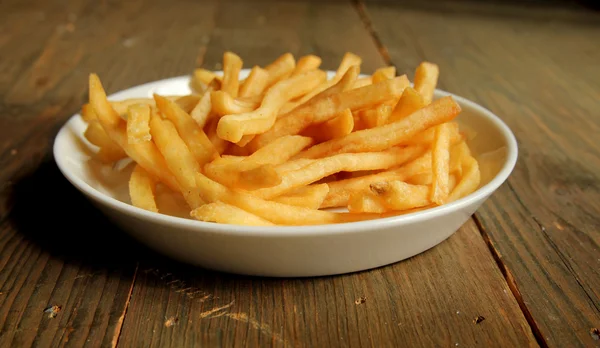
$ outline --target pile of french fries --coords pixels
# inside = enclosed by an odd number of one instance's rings
[[[396,76],[395,67],[380,68],[371,75],[360,75],[361,58],[351,53],[346,53],[332,79],[320,68],[321,59],[313,54],[296,59],[288,52],[265,67],[254,66],[245,78],[239,78],[244,61],[233,52],[225,52],[222,75],[200,68],[193,72],[190,84],[193,93],[183,96],[156,96],[152,98],[109,101],[98,76],[92,73],[89,78],[89,103],[82,106],[82,118],[87,122],[86,139],[98,147],[97,158],[108,164],[128,157],[136,163],[129,182],[131,204],[149,211],[218,223],[261,226],[333,224],[380,218],[431,208],[454,201],[476,190],[480,182],[479,167],[454,119],[462,110],[451,96],[433,100],[439,73],[438,65],[423,61],[416,69],[412,85],[406,75]],[[329,208],[347,208],[348,212],[336,212]]]

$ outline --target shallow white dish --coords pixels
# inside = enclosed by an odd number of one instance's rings
[[[440,243],[454,233],[509,176],[517,160],[517,143],[510,129],[496,116],[484,108],[470,101],[437,89],[435,98],[452,95],[463,109],[457,120],[469,136],[469,146],[479,162],[482,178],[480,187],[470,195],[449,204],[423,211],[395,217],[361,222],[314,226],[250,227],[209,223],[148,212],[130,205],[127,189],[128,171],[102,165],[90,158],[96,148],[83,137],[85,125],[79,114],[74,115],[61,129],[56,137],[53,150],[55,160],[63,175],[110,219],[141,242],[158,251],[178,260],[210,269],[241,274],[282,277],[317,276],[345,273],[369,269],[397,262],[420,253]],[[190,92],[188,87],[189,77],[183,76],[154,82],[131,88],[109,96],[112,101],[136,97],[151,97],[153,93],[164,95],[183,95]]]

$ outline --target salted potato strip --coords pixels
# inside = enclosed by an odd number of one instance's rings
[[[192,118],[192,117],[183,110],[175,103],[165,98],[155,94],[154,97],[158,108],[165,117],[171,121],[176,128],[180,136],[186,144],[194,156],[197,162],[202,165],[211,161],[220,155],[204,132]]]
[[[132,205],[153,212],[158,212],[157,205],[155,199],[155,194],[156,180],[145,170],[137,164],[131,174],[129,182],[129,192]]]
[[[282,175],[281,183],[277,186],[255,190],[252,194],[259,197],[267,199],[281,195],[294,188],[310,184],[330,175],[343,171],[352,172],[357,171],[387,169],[392,167],[401,165],[406,162],[418,156],[421,150],[420,148],[396,148],[394,147],[381,152],[345,154],[341,154],[319,159],[301,168],[294,171],[288,171]]]
[[[295,76],[310,70],[314,70],[318,69],[321,64],[322,60],[321,58],[315,55],[307,55],[302,57],[297,61],[296,66],[291,76]]]
[[[419,133],[412,137],[401,142],[400,145],[425,145],[432,146],[435,136],[436,127],[432,127]],[[450,141],[453,145],[463,140],[463,136],[459,133],[459,127],[458,123],[454,122],[446,122],[447,127],[449,128],[450,137]]]
[[[302,135],[308,136],[314,139],[318,142],[321,142],[345,136],[351,133],[354,128],[354,118],[350,109],[346,109],[339,115],[326,122],[309,127],[302,132]]]
[[[129,143],[134,144],[149,141],[151,140],[150,129],[149,125],[150,117],[150,106],[141,104],[137,104],[129,107],[127,121],[127,134]]]
[[[224,91],[213,91],[211,94],[211,98],[212,110],[219,115],[236,114],[246,113],[251,112],[257,108],[260,104],[253,101],[249,101],[237,99],[232,97]]]
[[[238,96],[239,88],[239,74],[243,65],[243,61],[239,56],[232,52],[225,52],[223,56],[223,75],[221,89],[224,92],[235,98]]]
[[[220,202],[215,202],[201,206],[191,211],[191,216],[200,221],[213,222],[225,224],[243,225],[250,226],[274,226],[274,224],[269,221],[248,212],[235,206]]]
[[[334,139],[314,146],[300,153],[296,158],[319,158],[331,153],[365,152],[370,151],[380,151],[391,147],[400,143],[424,130],[442,123],[450,121],[460,113],[461,109],[451,96],[447,96],[437,100],[426,107],[415,112],[409,116],[397,122],[383,126],[354,132],[342,138]]]
[[[200,198],[194,175],[200,171],[200,166],[187,146],[178,133],[176,128],[172,122],[153,114],[150,121],[151,133],[154,141],[159,150],[166,160],[168,168],[173,174],[181,187],[181,191],[186,201],[192,209],[196,208],[204,203]]]
[[[478,162],[473,157],[469,156],[464,159],[462,164],[463,168],[463,174],[456,186],[451,192],[449,196],[447,201],[451,202],[461,198],[475,191],[479,186],[481,179],[481,174],[479,168]]]
[[[221,118],[218,124],[217,133],[221,138],[235,143],[239,141],[245,135],[262,133],[270,129],[273,125],[276,119],[277,114],[282,105],[289,100],[304,94],[326,79],[326,73],[319,70],[314,70],[289,78],[278,83],[268,90],[259,108],[252,112],[248,113],[233,115],[226,115]]]
[[[267,88],[284,79],[288,77],[294,71],[296,63],[294,58],[291,53],[285,53],[279,57],[265,68],[268,74],[268,80],[267,78],[266,88]]]
[[[394,78],[396,74],[396,68],[393,66],[387,66],[389,67],[380,68],[375,71],[372,76],[372,83],[377,83],[390,79]]]
[[[208,122],[205,128],[206,130],[206,134],[208,138],[214,147],[218,154],[222,154],[234,145],[225,140],[221,138],[217,135],[217,131],[218,123],[220,119],[217,117],[212,117]]]
[[[471,152],[468,146],[465,141],[461,141],[456,145],[451,148],[450,155],[450,163],[449,161],[450,172],[458,175],[462,175],[462,170],[463,168],[462,163],[466,157],[471,156]]]
[[[363,123],[366,128],[373,128],[385,125],[389,122],[387,122],[392,110],[391,106],[385,104],[381,104],[373,109],[362,110],[361,114],[361,118]]]
[[[408,184],[402,181],[395,180],[373,183],[362,192],[355,193],[349,198],[348,209],[351,212],[363,212],[382,213],[390,211],[395,211],[413,209],[429,205],[431,202],[429,198],[429,187],[424,185],[414,185]]]
[[[446,124],[442,124],[435,127],[435,136],[432,148],[432,170],[433,174],[431,188],[431,201],[439,205],[444,204],[447,199],[449,194],[450,158],[450,130]]]
[[[211,94],[212,88],[208,88],[202,96],[199,101],[191,111],[189,116],[195,121],[199,128],[203,129],[210,117],[212,109],[212,105]]]
[[[285,204],[309,208],[312,209],[319,209],[329,190],[328,184],[324,183],[322,184],[317,184],[305,186],[292,190],[285,194],[272,199],[273,201]]]
[[[388,121],[390,123],[395,122],[404,118],[408,116],[418,110],[426,106],[426,104],[421,95],[416,90],[411,87],[407,87],[404,91],[398,102],[392,112]]]
[[[373,80],[371,76],[365,76],[367,77],[362,77],[355,80],[354,84],[352,85],[352,89],[355,89],[367,86],[373,84]]]
[[[89,79],[89,96],[90,102],[103,128],[113,141],[121,147],[129,157],[151,174],[167,185],[173,190],[180,191],[180,187],[175,178],[169,170],[164,159],[153,142],[146,142],[138,144],[129,144],[127,141],[126,126],[106,98],[106,94],[98,76],[95,74],[90,74]]]
[[[81,115],[82,119],[86,122],[91,122],[89,121],[97,120],[97,117],[94,111],[92,106],[88,103],[85,103],[82,107],[81,111]]]
[[[269,75],[268,71],[258,66],[254,66],[251,70],[248,76],[240,86],[238,96],[241,97],[259,96],[263,93],[269,81]]]
[[[405,75],[394,79],[371,85],[358,89],[347,90],[343,92],[330,95],[315,100],[295,109],[287,115],[277,120],[271,129],[257,137],[251,144],[252,148],[257,149],[282,136],[299,133],[313,123],[319,123],[327,121],[347,109],[352,111],[371,107],[400,96],[404,88],[408,86],[409,82]]]
[[[428,62],[422,62],[417,68],[415,72],[414,82],[415,90],[422,96],[425,103],[427,106],[432,101],[434,93],[437,83],[439,75],[439,69],[438,65]]]
[[[112,163],[127,157],[127,155],[121,147],[111,139],[97,119],[90,121],[84,133],[85,138],[91,143],[99,147],[96,157],[103,163]]]
[[[193,70],[192,77],[190,81],[190,87],[194,92],[199,93],[204,93],[208,87],[212,84],[217,84],[220,90],[221,80],[222,82],[222,77],[217,75],[213,72],[205,69],[200,68]]]

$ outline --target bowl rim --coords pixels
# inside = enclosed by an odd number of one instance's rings
[[[452,96],[461,106],[468,106],[490,121],[500,132],[504,138],[507,150],[506,159],[498,173],[487,183],[468,195],[450,203],[420,211],[395,216],[363,221],[329,224],[294,226],[250,226],[214,223],[172,216],[148,211],[134,206],[111,197],[97,190],[75,174],[70,172],[66,164],[66,156],[62,155],[59,150],[62,139],[68,137],[70,123],[81,117],[80,113],[73,114],[61,127],[54,139],[53,148],[53,158],[63,176],[80,191],[97,202],[110,208],[133,217],[155,223],[206,233],[269,237],[267,236],[288,237],[358,233],[370,230],[393,227],[398,227],[440,217],[460,210],[479,201],[483,201],[494,192],[508,179],[516,164],[518,156],[518,146],[516,138],[510,128],[496,115],[486,108],[466,98],[440,89],[435,89],[435,96]],[[188,80],[190,75],[182,75],[141,84],[119,91],[108,96],[109,100],[118,99],[120,95],[124,94],[134,89],[145,89],[156,85]]]

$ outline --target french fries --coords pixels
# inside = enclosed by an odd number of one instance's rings
[[[223,59],[223,70],[224,72],[222,82],[221,90],[226,93],[233,98],[235,98],[238,96],[239,88],[239,74],[241,70],[243,63],[240,57],[235,54],[231,52],[225,52]]]
[[[155,192],[156,182],[140,165],[136,165],[130,177],[129,186],[130,197],[132,205],[153,212],[158,212],[157,205],[155,199]]]
[[[451,96],[433,99],[439,75],[439,66],[425,61],[415,69],[414,88],[406,75],[397,76],[394,66],[379,68],[371,75],[359,76],[362,59],[351,53],[345,54],[332,78],[320,69],[321,58],[314,55],[302,56],[297,61],[291,53],[283,54],[265,67],[253,66],[246,78],[241,78],[242,58],[231,51],[223,54],[223,73],[219,74],[203,69],[194,70],[190,79],[191,94],[180,96],[155,95],[151,98],[135,98],[109,102],[98,76],[91,73],[89,80],[89,102],[82,106],[81,115],[87,127],[84,135],[89,142],[98,147],[97,158],[104,163],[112,163],[129,156],[136,164],[129,180],[130,204],[148,211],[214,223],[256,226],[333,224],[373,219],[414,212],[453,202],[475,191],[482,181],[479,166],[468,145],[468,138],[455,120],[462,109]],[[331,212],[327,208],[347,208],[348,212]]]
[[[234,206],[220,202],[213,202],[215,203],[206,204],[191,211],[191,215],[195,218],[202,221],[230,224],[253,226],[274,226],[274,224],[258,216],[254,215]]]
[[[218,125],[217,132],[220,138],[236,143],[245,135],[251,135],[263,133],[270,129],[273,125],[276,119],[278,110],[288,101],[304,94],[312,89],[326,78],[326,74],[322,71],[316,70],[314,71],[309,71],[278,83],[267,91],[260,107],[256,110],[248,113],[232,115],[226,115],[221,118]]]
[[[132,144],[140,143],[151,140],[150,129],[149,125],[150,117],[150,108],[148,105],[140,104],[136,104],[129,107],[128,113],[127,124],[127,130],[128,142]]]

